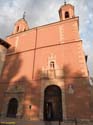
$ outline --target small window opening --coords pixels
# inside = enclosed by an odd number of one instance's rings
[[[65,13],[65,18],[69,18],[69,12],[67,10]]]
[[[86,54],[85,57],[86,62],[87,64],[88,57]]]
[[[54,61],[51,61],[50,64],[50,68],[55,68],[55,64]]]
[[[32,107],[30,104],[29,107],[30,111]]]
[[[19,30],[19,26],[17,26],[17,33]]]

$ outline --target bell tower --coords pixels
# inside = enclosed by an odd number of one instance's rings
[[[13,34],[19,33],[25,31],[29,29],[29,27],[26,20],[25,19],[23,14],[23,18],[22,18],[15,23]]]
[[[72,4],[67,4],[65,0],[64,5],[61,6],[59,10],[59,13],[60,21],[69,19],[75,17],[74,12],[74,6],[70,5]]]

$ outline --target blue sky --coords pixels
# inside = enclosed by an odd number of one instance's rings
[[[18,19],[22,18],[23,13],[26,12],[26,20],[27,20],[30,27],[30,28],[46,24],[54,22],[59,21],[59,19],[58,10],[63,3],[64,3],[63,0],[0,0],[0,36],[1,38],[5,38],[6,36],[11,34],[13,30],[14,24]],[[80,32],[81,39],[83,40],[83,45],[84,51],[87,55],[88,53],[88,65],[91,77],[92,76],[93,76],[93,39],[93,4],[92,0],[67,0],[67,3],[70,3],[75,6],[75,12],[76,16],[79,16]]]

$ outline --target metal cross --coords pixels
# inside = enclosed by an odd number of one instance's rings
[[[23,14],[23,19],[25,19],[26,13],[25,11]]]
[[[66,0],[64,0],[64,5],[66,5]]]

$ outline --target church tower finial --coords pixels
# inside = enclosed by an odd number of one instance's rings
[[[66,0],[64,0],[64,5],[66,5]]]
[[[26,14],[25,10],[23,14],[23,19],[25,19]]]

